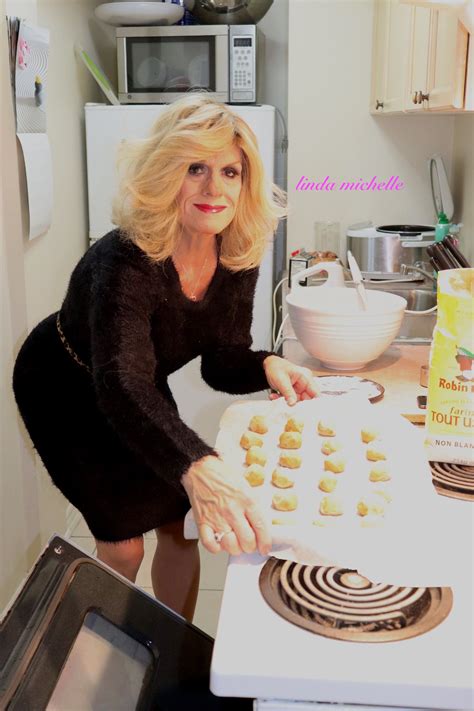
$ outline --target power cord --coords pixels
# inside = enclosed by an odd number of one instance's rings
[[[279,147],[282,153],[286,153],[288,149],[288,143],[289,145],[288,137],[288,133],[286,124],[285,119],[282,113],[279,108],[275,106],[276,113],[280,120],[282,124],[283,128],[283,136]]]
[[[278,283],[275,287],[273,294],[273,300],[272,298],[273,308],[272,335],[272,347],[274,350],[277,339],[275,334],[276,330],[277,316],[277,311],[276,298],[278,290],[283,283],[289,279],[284,276]]]
[[[274,344],[273,349],[276,353],[285,340],[298,340],[295,338],[284,338],[282,337],[284,325],[287,320],[289,316],[289,314],[287,314],[284,318],[280,326],[276,340]]]

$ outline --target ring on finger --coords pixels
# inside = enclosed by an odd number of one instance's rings
[[[229,531],[221,532],[214,532],[214,537],[216,542],[219,543],[220,543],[226,534],[232,533],[232,530],[227,530]]]

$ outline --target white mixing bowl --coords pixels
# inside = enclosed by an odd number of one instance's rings
[[[361,310],[359,297],[353,288],[317,286],[293,289],[286,297],[291,322],[297,338],[310,355],[321,360],[326,367],[337,370],[356,370],[375,359],[385,351],[399,331],[407,303],[405,299],[394,294],[378,291],[367,291],[368,307],[367,311]]]

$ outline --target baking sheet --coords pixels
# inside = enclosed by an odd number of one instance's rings
[[[354,394],[333,398],[324,396],[289,407],[282,399],[274,401],[247,401],[231,405],[222,416],[216,447],[225,461],[240,472],[244,489],[258,501],[268,521],[279,520],[279,525],[271,525],[273,544],[271,555],[307,564],[336,565],[356,569],[374,582],[413,586],[456,584],[459,577],[459,558],[442,552],[459,549],[459,532],[454,508],[443,505],[433,488],[431,473],[419,433],[402,417],[382,405],[374,406]],[[270,430],[262,437],[267,458],[264,485],[250,488],[244,477],[246,452],[240,445],[240,439],[253,415],[265,415]],[[346,470],[336,476],[338,481],[334,494],[343,503],[343,516],[322,516],[319,511],[321,498],[330,495],[318,490],[318,482],[324,473],[323,464],[326,457],[320,450],[325,439],[338,439],[344,447],[339,454],[345,458]],[[380,431],[380,445],[386,451],[391,480],[383,483],[369,482],[369,473],[373,463],[366,459],[366,445],[361,441],[360,430],[368,425]],[[295,485],[290,489],[278,489],[271,484],[271,475],[282,451],[297,453],[303,458],[301,468],[293,470],[279,467],[281,471],[294,477]],[[383,489],[392,497],[383,516],[360,517],[357,512],[357,503],[360,497]],[[281,450],[278,441],[289,416],[305,421],[301,448],[297,450]],[[279,512],[270,507],[274,493],[297,494],[298,506],[294,512]],[[317,434],[317,424],[320,419],[334,422],[337,436],[329,438]]]

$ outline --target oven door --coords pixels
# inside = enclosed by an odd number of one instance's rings
[[[119,95],[119,100],[123,103],[169,103],[192,91],[206,91],[216,100],[226,102],[229,97],[229,71],[228,26],[200,26],[120,28],[116,29]]]
[[[0,708],[10,711],[97,711],[107,709],[118,711],[180,711],[187,709],[207,711],[250,710],[253,704],[248,699],[219,699],[209,691],[209,671],[213,645],[212,639],[153,598],[59,537],[54,537],[40,558],[0,626]]]

